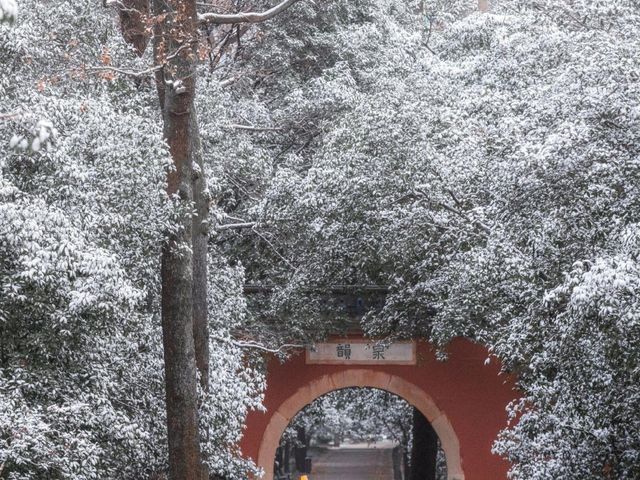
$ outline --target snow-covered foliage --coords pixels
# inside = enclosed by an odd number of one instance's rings
[[[251,227],[216,231],[211,253],[212,385],[202,404],[202,432],[209,462],[217,472],[240,478],[245,467],[234,449],[246,409],[258,406],[262,378],[257,360],[245,358],[232,337],[239,332],[255,338],[314,336],[328,327],[323,296],[309,293],[331,284],[390,286],[383,309],[364,318],[363,328],[376,335],[427,335],[440,345],[461,334],[485,343],[519,378],[524,400],[512,407],[517,420],[500,436],[495,449],[512,460],[514,479],[638,478],[640,474],[639,305],[639,131],[640,11],[635,0],[496,0],[488,13],[477,13],[477,1],[334,0],[330,2],[299,2],[284,15],[235,35],[233,51],[199,78],[197,99],[215,225],[234,223]],[[0,149],[0,474],[12,478],[143,478],[163,469],[166,457],[160,332],[158,326],[158,251],[171,222],[172,207],[162,192],[169,157],[163,142],[154,86],[148,78],[119,75],[112,69],[148,69],[148,57],[138,58],[121,39],[113,12],[90,0],[45,2],[25,0],[14,25],[0,27]],[[276,285],[267,305],[256,316],[241,296],[244,282]],[[15,1],[0,0],[0,22],[16,19]],[[255,1],[256,10],[271,3]]]
[[[132,69],[145,65],[123,44],[114,12],[91,0],[45,2],[27,0],[20,3],[21,14],[12,28],[0,27],[0,357],[0,478],[12,480],[42,478],[73,480],[150,478],[164,471],[167,462],[162,343],[159,318],[159,255],[167,231],[172,228],[172,205],[165,195],[165,180],[170,158],[162,137],[162,127],[153,84],[145,79],[115,77],[106,67],[115,64]],[[203,446],[214,472],[233,478],[246,478],[247,465],[235,449],[247,409],[259,406],[262,378],[258,364],[231,341],[231,331],[240,327],[246,316],[242,298],[243,272],[218,259],[211,271],[211,381],[209,397],[203,397],[201,415]],[[11,13],[14,2],[2,0],[3,11]]]
[[[17,17],[18,11],[17,5],[15,0],[0,0],[0,23],[14,23]]]
[[[283,438],[295,438],[296,428],[303,427],[313,442],[332,441],[336,438],[341,439],[348,438],[355,441],[376,441],[382,438],[390,439],[406,448],[410,445],[413,407],[401,398],[386,391],[374,389],[353,388],[334,391],[319,398],[296,415],[289,426]]]
[[[261,357],[250,355],[234,341],[232,333],[246,324],[247,305],[243,297],[244,273],[242,267],[230,267],[218,256],[210,259],[210,306],[209,317],[211,333],[210,346],[210,376],[209,392],[203,395],[200,415],[202,446],[211,471],[229,479],[243,479],[247,477],[247,471],[255,471],[254,466],[242,458],[237,446],[244,430],[244,421],[248,409],[262,409],[262,393],[265,389],[264,368]]]
[[[270,72],[252,83],[252,93],[265,101],[250,122],[281,128],[281,132],[242,133],[249,147],[272,159],[272,179],[262,185],[263,195],[253,204],[246,195],[245,216],[255,220],[269,244],[249,231],[235,240],[242,252],[260,251],[249,270],[257,281],[269,280],[283,286],[272,297],[272,318],[286,318],[292,332],[316,333],[327,320],[307,315],[318,302],[309,296],[309,286],[382,284],[391,287],[382,311],[364,318],[363,327],[373,334],[402,336],[424,334],[441,344],[460,334],[485,343],[519,378],[524,400],[514,407],[520,418],[501,437],[495,448],[514,462],[513,475],[517,479],[632,478],[640,477],[639,381],[640,345],[636,286],[638,282],[637,231],[640,194],[639,118],[640,18],[637,2],[622,0],[605,2],[548,0],[535,2],[493,1],[489,13],[477,13],[472,2],[430,2],[422,19],[415,4],[386,1],[349,4],[351,15],[325,29],[336,39],[329,43],[321,32],[297,33],[298,47],[284,33],[301,27],[296,18],[259,41],[288,44],[283,73]],[[324,15],[308,4],[295,11],[319,21]],[[296,56],[323,46],[322,55]]]
[[[528,357],[529,366],[524,383],[527,387],[525,398],[513,406],[513,413],[519,415],[517,427],[503,433],[496,449],[515,462],[514,473],[517,478],[638,478],[640,421],[637,414],[639,393],[638,346],[640,342],[638,291],[640,276],[637,247],[633,252],[621,251],[591,261],[577,262],[561,284],[547,293],[531,324],[519,324],[515,335],[532,338],[531,344],[518,348],[517,353]],[[637,225],[632,235],[637,238]]]

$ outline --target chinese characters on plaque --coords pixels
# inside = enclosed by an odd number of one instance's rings
[[[355,339],[353,340],[335,341],[324,343],[319,343],[307,349],[306,360],[308,364],[387,364],[412,365],[416,363],[415,342],[399,342],[387,343]]]
[[[337,356],[339,358],[343,358],[347,360],[351,360],[351,346],[348,342],[347,344],[339,344],[336,346]]]

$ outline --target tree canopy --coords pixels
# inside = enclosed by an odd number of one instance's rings
[[[363,316],[359,326],[369,335],[394,338],[423,336],[441,346],[458,335],[482,342],[507,370],[517,373],[523,398],[511,407],[512,421],[496,441],[495,451],[511,461],[513,479],[634,479],[640,477],[640,229],[639,8],[635,0],[497,0],[481,13],[475,1],[301,0],[270,20],[256,25],[201,23],[196,104],[210,203],[209,274],[210,384],[200,401],[201,440],[212,473],[242,479],[250,467],[235,450],[246,410],[259,407],[264,381],[256,341],[275,348],[283,341],[314,341],[341,324],[340,312],[327,313],[326,290],[333,285],[386,287],[384,303]],[[0,473],[0,478],[147,478],[166,469],[166,440],[160,324],[160,249],[188,212],[166,190],[171,161],[156,100],[151,53],[124,42],[116,9],[84,0],[48,2],[0,0]],[[199,14],[248,11],[243,2],[214,2]],[[246,283],[263,288],[262,294],[244,295]],[[275,4],[252,2],[251,11],[265,11]]]

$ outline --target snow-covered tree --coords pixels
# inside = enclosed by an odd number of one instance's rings
[[[415,450],[415,418],[422,415],[403,399],[383,390],[367,388],[348,388],[331,392],[317,399],[306,407],[293,418],[281,440],[281,447],[299,444],[299,430],[304,431],[307,443],[315,446],[347,440],[369,444],[382,440],[389,440],[396,444],[398,455],[396,460],[405,479],[433,478],[442,479],[446,478],[446,461],[437,441],[433,443],[434,451],[434,458],[437,451],[437,467],[431,463],[429,472],[419,471],[420,457],[428,457],[429,453],[422,444]]]
[[[116,71],[137,72],[146,69],[145,63],[121,41],[117,15],[94,2],[61,1],[54,4],[23,0],[18,21],[9,28],[0,25],[0,115],[0,392],[0,477],[9,479],[54,478],[67,479],[148,478],[166,471],[167,462],[162,341],[159,323],[160,249],[170,232],[175,230],[176,206],[166,194],[166,176],[172,160],[164,140],[152,83],[143,75],[116,75]],[[210,339],[211,373],[208,392],[200,399],[201,444],[213,473],[244,479],[249,465],[241,459],[236,447],[247,408],[259,407],[262,378],[257,360],[233,343],[232,332],[245,322],[242,294],[243,272],[217,257],[210,275],[210,326],[216,337]]]
[[[0,23],[13,23],[16,19],[18,11],[17,5],[15,0],[2,0],[0,3]]]
[[[200,443],[213,473],[241,476],[242,465],[234,448],[246,408],[257,407],[262,381],[256,359],[245,359],[233,335],[267,338],[316,337],[335,325],[328,321],[326,288],[332,285],[385,285],[390,289],[382,308],[366,316],[361,325],[370,334],[400,337],[424,334],[440,345],[460,334],[484,343],[519,377],[524,400],[512,407],[517,417],[496,443],[496,450],[513,461],[514,479],[637,478],[640,450],[639,334],[637,301],[639,200],[638,135],[639,10],[635,1],[503,0],[492,2],[488,13],[478,13],[476,1],[335,0],[331,2],[284,1],[288,14],[246,26],[233,1],[201,7],[190,28],[199,35],[185,69],[200,73],[190,88],[199,119],[203,163],[194,171],[209,178],[211,216],[201,216],[213,226],[209,249],[210,380],[201,384]],[[0,475],[26,479],[46,473],[54,478],[143,477],[166,467],[161,338],[158,322],[160,247],[168,236],[181,234],[176,219],[187,225],[192,198],[168,199],[165,178],[173,159],[166,144],[152,76],[180,58],[143,52],[151,33],[143,15],[127,16],[89,1],[21,2],[19,17],[12,0],[0,0],[0,111],[2,156],[0,162]],[[179,98],[186,86],[173,69],[165,83]],[[245,281],[266,287],[257,297],[242,299]],[[263,13],[276,4],[257,1],[255,10]]]
[[[251,144],[276,165],[259,201],[245,210],[259,234],[246,230],[233,245],[257,247],[261,254],[250,268],[256,281],[279,285],[272,297],[272,318],[286,318],[288,329],[312,336],[322,329],[325,317],[299,314],[321,305],[309,292],[333,284],[390,286],[383,310],[367,316],[361,326],[372,334],[397,336],[426,335],[441,344],[460,334],[486,344],[518,376],[525,400],[515,407],[521,419],[504,432],[495,448],[514,462],[513,478],[637,478],[640,437],[635,412],[640,408],[637,375],[640,356],[635,304],[636,264],[635,238],[638,222],[638,36],[639,14],[635,2],[503,1],[493,2],[489,13],[478,13],[471,2],[435,2],[421,11],[392,2],[369,2],[356,17],[334,27],[335,42],[319,56],[292,63],[281,76],[269,69],[252,90],[269,104],[253,122],[283,129],[279,132],[242,133],[256,136]],[[313,52],[322,42],[313,30],[301,43],[300,49]]]

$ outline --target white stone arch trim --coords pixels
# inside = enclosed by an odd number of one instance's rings
[[[350,369],[336,373],[325,375],[300,388],[280,406],[272,416],[265,430],[260,446],[257,463],[264,472],[263,480],[273,480],[273,467],[276,450],[283,432],[296,414],[306,406],[321,396],[335,390],[354,387],[365,387],[381,389],[399,396],[418,409],[429,421],[439,437],[447,462],[448,480],[464,480],[459,441],[454,429],[444,413],[439,409],[431,397],[419,387],[395,375],[362,369]]]

